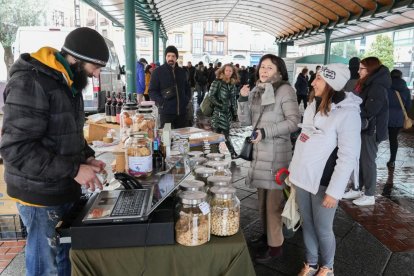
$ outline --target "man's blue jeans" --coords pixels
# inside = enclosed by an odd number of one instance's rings
[[[27,238],[25,251],[26,265],[26,276],[47,276],[51,275],[70,276],[71,272],[71,267],[69,257],[70,244],[60,244],[55,230],[55,226],[70,209],[74,203],[67,203],[62,205],[42,207],[27,206],[17,203],[18,209],[23,222],[27,229]]]

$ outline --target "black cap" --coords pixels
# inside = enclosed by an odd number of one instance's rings
[[[68,34],[63,45],[62,50],[74,57],[85,62],[92,63],[101,66],[105,66],[109,58],[109,51],[105,41],[103,37],[96,31],[90,28],[86,27],[82,27],[74,30]]]
[[[165,55],[167,55],[167,53],[174,53],[174,55],[175,53],[177,60],[179,56],[178,55],[178,51],[176,47],[172,45],[171,45],[167,47],[165,51]]]

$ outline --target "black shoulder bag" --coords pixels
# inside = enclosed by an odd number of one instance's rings
[[[253,145],[251,142],[251,140],[255,138],[255,135],[256,129],[260,121],[264,111],[264,107],[263,106],[262,110],[251,135],[251,136],[245,138],[239,157],[243,159],[248,161],[252,161],[253,155]]]

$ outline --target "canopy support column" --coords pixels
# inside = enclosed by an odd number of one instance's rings
[[[134,98],[132,97],[133,93],[136,93],[136,42],[135,35],[136,37],[135,16],[135,11],[134,0],[124,0],[125,24],[125,36],[126,58],[126,68],[125,72],[126,76],[126,86],[127,100],[133,100]]]
[[[158,20],[153,20],[153,61],[154,63],[159,62],[159,39],[160,25],[160,21]]]
[[[326,28],[324,32],[325,32],[325,44],[324,59],[324,63],[325,65],[330,63],[330,59],[331,41],[331,35],[333,31],[334,30]]]
[[[167,46],[167,40],[164,36],[162,39],[163,43],[163,60],[164,64],[166,62],[165,57],[165,50]]]
[[[287,55],[287,49],[288,43],[286,42],[281,42],[279,43],[278,44],[278,56],[282,58],[285,58]]]

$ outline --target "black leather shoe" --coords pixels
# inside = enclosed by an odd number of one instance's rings
[[[252,243],[260,243],[267,244],[267,236],[266,234],[262,234],[262,235],[258,237],[251,240],[249,241]]]
[[[281,249],[280,254],[274,256],[270,255],[270,249],[267,249],[264,254],[260,255],[257,255],[255,259],[255,262],[261,264],[267,264],[275,261],[281,257],[283,253]]]
[[[391,169],[394,169],[395,167],[395,162],[393,162],[389,161],[388,163],[387,161],[387,167]]]

